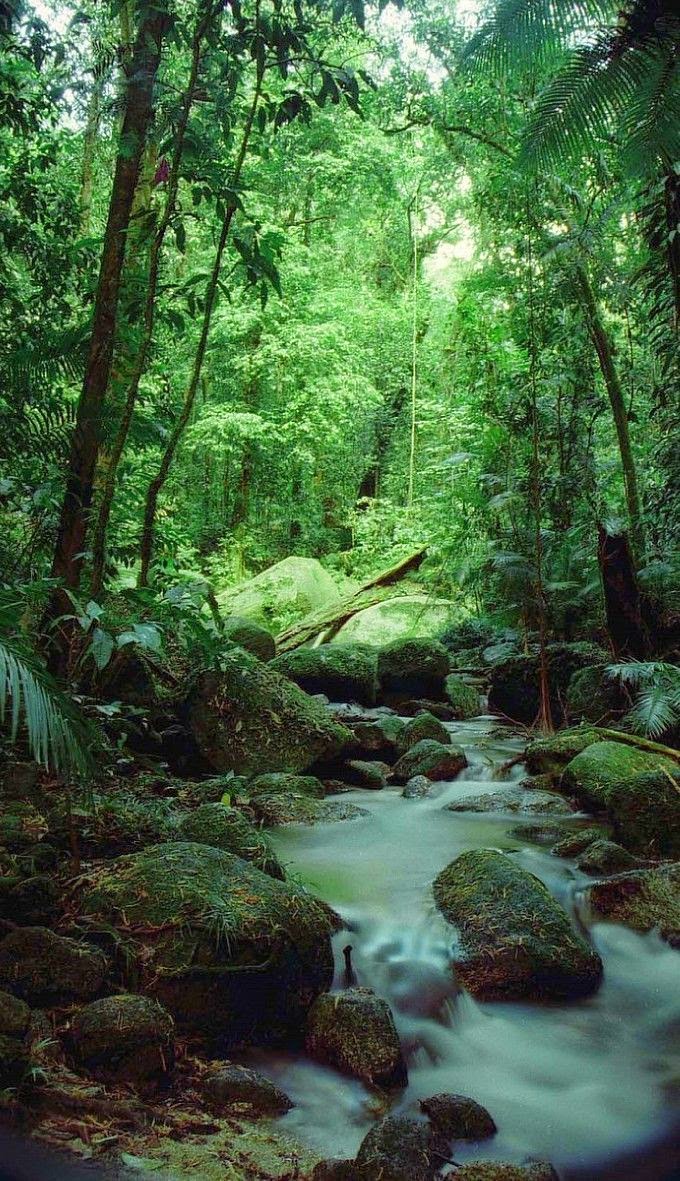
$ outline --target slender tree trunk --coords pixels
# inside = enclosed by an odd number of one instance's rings
[[[614,421],[621,461],[626,502],[630,525],[631,536],[639,558],[644,553],[644,543],[643,516],[638,484],[636,467],[631,444],[628,418],[624,393],[615,363],[612,345],[602,319],[596,298],[587,271],[582,265],[578,265],[575,272],[578,288],[582,298],[589,333],[597,354]]]
[[[190,114],[195,96],[200,69],[203,44],[213,11],[213,0],[207,0],[204,11],[196,27],[193,40],[190,72],[184,94],[174,142],[164,209],[150,248],[147,287],[144,307],[142,336],[130,376],[121,418],[111,449],[93,537],[92,595],[96,598],[102,590],[105,565],[105,549],[107,529],[114,497],[118,469],[134,414],[141,380],[146,369],[155,326],[156,302],[162,252],[166,234],[175,211],[182,156]]]
[[[92,202],[94,183],[94,160],[100,125],[102,101],[106,79],[106,72],[101,65],[98,69],[95,65],[93,84],[88,105],[86,125],[83,138],[83,152],[79,200],[80,218],[80,233],[86,237],[90,233]]]
[[[70,454],[66,486],[52,568],[52,576],[70,590],[78,590],[83,562],[94,476],[101,439],[104,402],[110,379],[126,240],[139,169],[153,113],[154,86],[161,59],[163,39],[169,23],[167,13],[149,5],[140,21],[134,48],[126,99],[126,105],[115,170],[103,247],[85,378],[78,406],[76,424]],[[50,622],[69,601],[63,592],[54,595],[46,613]]]
[[[159,495],[167,479],[177,448],[190,419],[202,372],[223,258],[236,208],[233,203],[226,207],[212,269],[206,290],[202,326],[191,375],[185,394],[182,409],[171,434],[156,475],[150,483],[147,491],[140,549],[141,565],[138,586],[147,586],[153,550],[156,512]],[[235,191],[239,183],[260,98],[264,67],[259,67],[255,90],[231,180],[231,189]]]
[[[609,534],[602,525],[598,525],[598,559],[604,595],[608,630],[615,653],[619,657],[647,659],[655,648],[655,622],[649,601],[640,588],[637,579],[629,542],[625,533]]]

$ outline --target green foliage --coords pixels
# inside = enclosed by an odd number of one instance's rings
[[[53,770],[82,774],[89,767],[89,759],[83,742],[84,726],[71,701],[63,693],[34,656],[14,641],[0,635],[0,726],[8,731],[12,742],[16,741],[23,727],[31,755],[36,761]]]
[[[627,714],[625,720],[632,731],[655,739],[675,729],[680,723],[680,669],[675,665],[658,661],[647,662],[636,661],[609,665],[606,671],[610,678],[618,681],[634,693],[633,707]]]

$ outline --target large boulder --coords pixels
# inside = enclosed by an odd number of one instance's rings
[[[631,853],[616,843],[606,839],[597,839],[585,848],[576,859],[576,865],[583,872],[593,875],[604,875],[617,874],[637,867],[639,862]]]
[[[357,1181],[433,1181],[440,1169],[448,1146],[444,1138],[429,1124],[401,1115],[388,1115],[372,1127],[362,1142],[355,1161]]]
[[[353,726],[353,735],[358,748],[357,753],[364,758],[383,760],[391,764],[397,758],[398,742],[405,725],[404,721],[395,714],[389,714],[372,721],[362,721]]]
[[[624,690],[619,683],[607,675],[605,663],[579,669],[570,677],[566,697],[566,710],[569,720],[573,723],[584,721],[605,725],[612,720],[621,716],[629,706]]]
[[[281,654],[272,663],[272,668],[297,684],[301,689],[310,694],[324,694],[331,702],[354,702],[368,706],[375,705],[377,688],[377,654],[375,649],[368,645],[354,644],[325,644],[317,648],[303,647]]]
[[[249,807],[259,824],[267,826],[286,826],[296,824],[309,826],[358,819],[368,815],[367,810],[344,800],[340,801],[322,800],[290,792],[261,793],[251,799]]]
[[[447,805],[447,810],[454,812],[493,813],[512,813],[521,812],[544,815],[566,815],[571,813],[570,807],[562,797],[554,793],[540,790],[526,790],[519,786],[462,797]]]
[[[318,759],[335,757],[351,740],[350,732],[332,720],[327,711],[290,681],[248,654],[235,649],[222,657],[220,670],[201,673],[193,685],[186,703],[188,721],[202,755],[216,771],[250,775],[272,771],[297,771],[306,769]]]
[[[452,780],[467,766],[467,759],[462,748],[428,739],[424,739],[418,742],[399,759],[393,770],[393,779],[395,783],[405,785],[411,779],[417,776],[425,776],[432,781]]]
[[[444,647],[436,640],[416,639],[395,640],[381,649],[378,656],[378,676],[382,693],[399,697],[443,697],[446,678],[449,672],[449,656]]]
[[[668,865],[624,873],[593,884],[585,890],[584,897],[592,919],[620,923],[638,931],[646,931],[657,928],[662,936],[675,946],[680,948],[680,862]]]
[[[453,610],[453,604],[447,600],[436,600],[425,594],[415,594],[389,599],[360,611],[347,621],[339,631],[334,642],[368,643],[376,647],[381,647],[396,640],[421,637],[426,638],[437,637],[450,618]]]
[[[137,950],[126,966],[139,991],[157,998],[185,1028],[219,1036],[225,1044],[283,1042],[299,1033],[310,1004],[333,980],[333,961],[330,940],[334,917],[327,907],[300,888],[276,880],[231,853],[193,842],[172,842],[119,858],[98,869],[89,883],[83,885],[80,900],[82,910],[96,920],[125,931],[129,953]]]
[[[95,1077],[112,1083],[131,1083],[142,1089],[153,1089],[168,1079],[174,1062],[174,1021],[168,1012],[154,1000],[134,994],[122,994],[97,1000],[78,1011],[72,1019],[69,1034],[69,1044],[73,1060]]]
[[[445,685],[446,695],[455,711],[457,720],[466,720],[477,716],[480,712],[480,694],[478,689],[461,677],[454,674],[446,676]]]
[[[268,841],[258,829],[237,809],[218,803],[205,803],[184,816],[178,827],[178,834],[182,840],[197,842],[224,850],[250,862],[260,870],[279,880],[284,880],[285,874]]]
[[[422,740],[429,739],[436,741],[441,744],[450,745],[452,740],[450,733],[442,722],[428,711],[424,711],[408,721],[404,726],[397,739],[397,752],[400,757]]]
[[[250,653],[262,661],[266,662],[272,660],[276,654],[276,644],[271,632],[253,620],[233,615],[223,621],[222,634],[225,639]]]
[[[26,927],[11,932],[0,943],[0,986],[22,998],[30,1004],[56,1004],[89,999],[97,995],[103,985],[109,966],[107,958],[100,950],[70,938],[62,937],[43,927]]]
[[[407,1072],[392,1014],[387,1002],[366,988],[353,988],[339,994],[324,994],[318,997],[310,1011],[307,1025],[306,1048],[311,1057],[359,1079],[368,1085],[387,1088],[406,1086]]]
[[[321,780],[314,776],[308,775],[297,775],[280,772],[271,773],[257,776],[248,783],[245,790],[251,800],[256,796],[289,794],[300,795],[314,799],[322,799],[325,794],[324,786]]]
[[[616,837],[630,851],[646,855],[680,856],[680,765],[672,759],[626,744],[613,741],[602,741],[590,745],[568,763],[562,778],[563,787],[587,806],[607,813],[613,825]]]
[[[454,953],[454,963],[460,979],[474,996],[484,999],[560,998],[586,996],[598,988],[602,973],[602,961],[581,935],[575,932],[565,912],[542,883],[503,854],[492,850],[472,850],[461,855],[438,875],[433,886],[436,905],[447,920],[459,928],[461,950]]]
[[[274,633],[293,622],[338,600],[339,592],[331,576],[316,559],[291,556],[275,564],[251,579],[236,586],[217,591],[216,598],[221,611],[226,614],[241,616],[259,623]]]
[[[498,1128],[487,1109],[471,1098],[459,1094],[441,1093],[420,1101],[419,1106],[435,1128],[449,1140],[470,1140],[477,1141],[494,1135]]]
[[[202,1081],[202,1090],[209,1106],[216,1112],[221,1114],[235,1107],[247,1109],[249,1115],[275,1117],[284,1115],[293,1108],[293,1103],[287,1095],[269,1079],[255,1070],[236,1064],[228,1063],[209,1071]]]
[[[527,768],[533,774],[560,775],[569,762],[589,746],[602,740],[602,734],[598,729],[591,727],[580,727],[563,731],[534,740],[528,744],[525,755]]]
[[[538,650],[527,654],[515,655],[493,666],[491,672],[488,702],[490,711],[528,725],[534,724],[540,710],[540,656]],[[572,676],[577,670],[606,659],[606,653],[593,645],[582,643],[548,645],[547,656],[551,708],[555,722],[563,722],[565,718],[565,703],[568,686]]]

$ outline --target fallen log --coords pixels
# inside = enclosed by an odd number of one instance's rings
[[[281,652],[293,650],[323,634],[321,642],[328,642],[348,620],[360,611],[383,601],[390,596],[387,589],[397,583],[407,574],[419,568],[427,553],[427,547],[422,547],[388,569],[381,572],[364,583],[351,594],[327,607],[313,613],[281,632],[276,638],[277,650]]]

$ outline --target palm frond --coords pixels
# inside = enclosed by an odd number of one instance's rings
[[[639,732],[651,738],[658,738],[675,726],[680,718],[678,704],[668,692],[664,685],[658,684],[641,692],[636,699],[633,707],[626,716],[626,722],[634,732]]]
[[[51,769],[82,773],[88,768],[89,760],[83,741],[84,722],[79,719],[73,705],[35,658],[21,649],[14,641],[0,637],[0,726],[8,727],[12,741],[16,740],[23,722],[31,755],[36,761]]]
[[[566,3],[555,0],[500,0],[492,16],[469,41],[464,53],[464,61],[500,72],[506,72],[512,68],[520,68],[531,62],[543,61],[570,44],[573,36],[616,16],[616,6],[607,0],[570,0]]]

